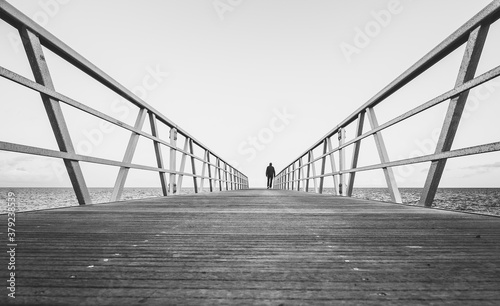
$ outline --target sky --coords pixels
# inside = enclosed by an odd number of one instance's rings
[[[344,119],[412,65],[490,2],[486,0],[172,0],[129,1],[123,0],[8,0],[13,5],[144,100],[249,177],[251,187],[265,187],[265,167],[271,162],[279,172]],[[39,97],[36,93],[0,79],[0,104],[0,140],[52,149],[58,149]],[[130,124],[134,123],[138,110],[50,52],[44,50],[56,90]],[[375,108],[380,124],[452,88],[457,74],[464,48],[460,49]],[[453,148],[458,148],[498,141],[500,80],[494,80],[471,93]],[[63,104],[63,110],[77,153],[118,160],[122,159],[130,134],[117,128],[112,129],[95,119]],[[433,153],[447,104],[443,104],[383,133],[391,160]],[[60,160],[0,151],[0,187],[71,186]],[[499,187],[500,154],[492,153],[485,155],[449,160],[440,187]],[[32,79],[32,74],[16,30],[2,21],[0,25],[0,65]],[[112,187],[116,178],[117,168],[81,163],[87,183],[90,187]],[[394,168],[398,184],[403,187],[422,187],[428,168],[427,164]],[[492,26],[478,70],[478,75],[499,65],[500,44],[490,39],[500,34],[499,25]],[[157,173],[131,171],[126,186],[159,187]],[[382,170],[358,173],[356,187],[385,187]],[[133,162],[156,166],[151,141],[140,140]],[[372,137],[363,142],[359,166],[380,162]],[[353,137],[355,127],[347,127],[347,137]],[[159,129],[166,139],[168,131]],[[150,132],[147,122],[143,131]]]

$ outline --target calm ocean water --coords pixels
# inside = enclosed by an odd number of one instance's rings
[[[500,216],[500,188],[440,188],[436,196],[434,203],[435,207],[459,211],[480,213]],[[0,188],[0,213],[6,213],[6,199],[8,192],[14,192],[16,196],[17,211],[27,211],[78,205],[72,188]],[[354,192],[353,196],[357,198],[367,199],[390,202],[390,196],[388,190],[384,188],[356,188]],[[157,188],[125,188],[123,193],[122,200],[138,199],[161,196],[161,189]],[[112,192],[112,188],[89,188],[93,203],[104,203],[109,201]],[[421,188],[400,188],[404,204],[417,205],[420,195]],[[194,192],[192,189],[184,188],[181,194],[189,194]],[[333,194],[333,189],[325,189],[324,193]]]

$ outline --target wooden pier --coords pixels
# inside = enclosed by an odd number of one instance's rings
[[[16,214],[16,299],[7,299],[6,288],[0,300],[15,304],[76,305],[356,305],[362,304],[405,305],[411,304],[466,305],[500,305],[500,218],[349,198],[289,191],[252,189],[107,203]],[[7,215],[1,215],[2,224],[7,224]],[[1,237],[7,238],[4,225]]]

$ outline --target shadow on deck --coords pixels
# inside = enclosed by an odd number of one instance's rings
[[[16,303],[110,305],[185,305],[256,304],[263,305],[326,304],[445,304],[500,304],[500,218],[490,217],[323,195],[274,190],[250,190],[180,196],[66,208],[16,214]],[[5,288],[1,301],[13,302]],[[2,215],[2,224],[7,224],[7,217]],[[7,267],[5,254],[1,266]],[[7,236],[2,225],[4,242]]]

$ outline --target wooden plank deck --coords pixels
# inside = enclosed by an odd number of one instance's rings
[[[161,198],[76,207],[16,214],[16,304],[77,305],[332,305],[340,304],[401,305],[414,304],[463,305],[500,305],[500,218],[458,213],[393,204],[277,190],[247,190]],[[1,215],[2,237],[6,243],[6,215]],[[4,287],[0,303],[11,302]],[[3,250],[1,267],[8,266]]]

